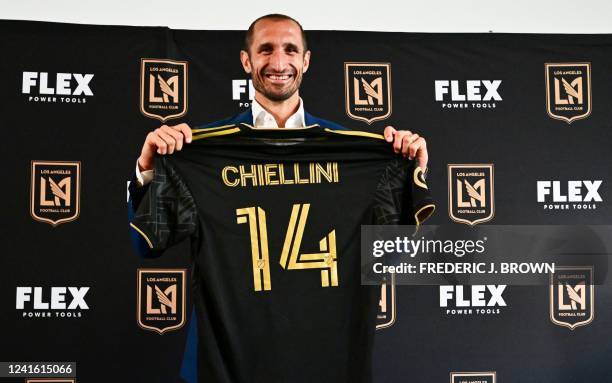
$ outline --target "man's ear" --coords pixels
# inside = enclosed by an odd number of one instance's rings
[[[249,74],[252,72],[252,69],[249,58],[249,54],[245,50],[241,50],[240,53],[240,60],[242,64],[244,71]]]
[[[305,73],[308,69],[310,60],[311,52],[310,50],[307,50],[304,55],[303,60],[303,73]]]

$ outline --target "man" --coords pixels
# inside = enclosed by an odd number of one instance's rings
[[[247,31],[244,50],[240,51],[240,59],[246,73],[251,74],[255,95],[252,108],[233,118],[216,122],[207,126],[223,125],[232,122],[247,122],[256,127],[274,127],[293,128],[318,123],[319,119],[305,112],[302,100],[299,96],[299,89],[303,75],[308,70],[311,53],[307,47],[306,37],[301,25],[295,20],[287,16],[273,14],[260,17],[253,22]],[[142,184],[146,184],[152,177],[153,159],[156,152],[161,155],[170,154],[183,148],[184,143],[190,143],[192,135],[190,127],[185,123],[173,126],[164,125],[148,134],[137,162],[137,179]],[[393,150],[411,159],[416,158],[418,165],[426,170],[428,159],[428,153],[425,139],[417,134],[407,130],[398,131],[389,125],[384,132],[385,139],[393,144]],[[326,120],[326,125],[337,125]]]
[[[246,35],[245,48],[240,53],[241,62],[245,71],[251,75],[255,92],[252,108],[234,117],[200,127],[198,130],[215,129],[230,125],[244,124],[258,128],[268,128],[291,129],[318,124],[333,130],[345,129],[335,123],[312,116],[304,111],[303,100],[298,96],[303,74],[309,69],[310,55],[303,29],[298,22],[287,16],[274,14],[261,17],[252,23]],[[154,159],[156,153],[160,155],[172,154],[183,149],[185,144],[190,144],[193,137],[192,130],[186,123],[173,126],[163,126],[148,134],[137,162],[136,179],[130,187],[131,216],[140,203],[153,177]],[[385,140],[393,145],[393,150],[407,158],[415,159],[421,168],[425,169],[427,165],[427,150],[425,140],[417,134],[407,131],[398,131],[391,127],[386,127],[384,134]],[[189,337],[182,373],[183,377],[190,382],[196,380],[194,371],[196,330],[194,324],[195,314],[190,324]],[[133,238],[140,253],[144,256],[157,256],[162,252],[151,249],[137,233]],[[265,352],[265,344],[262,344],[262,352]],[[286,369],[291,366],[278,366]],[[262,375],[266,372],[258,370]],[[224,375],[224,379],[231,379]],[[256,378],[250,375],[251,380]]]

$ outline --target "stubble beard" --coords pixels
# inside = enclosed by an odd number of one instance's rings
[[[267,87],[265,83],[265,74],[263,74],[263,70],[260,70],[256,75],[253,71],[252,76],[253,87],[260,93],[268,99],[275,102],[281,102],[286,100],[290,98],[294,94],[298,91],[301,84],[302,78],[302,74],[295,70],[292,74],[294,80],[292,84],[284,91],[278,91],[272,86]]]

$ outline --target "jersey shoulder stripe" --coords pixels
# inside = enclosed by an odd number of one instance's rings
[[[352,130],[345,129],[343,130],[336,130],[327,128],[323,129],[327,132],[344,135],[355,136],[365,137],[377,139],[384,140],[384,137],[380,134],[373,133],[371,132]]]
[[[234,134],[240,132],[240,128],[234,125],[228,125],[222,127],[206,129],[196,129],[200,132],[192,136],[193,141],[205,138],[220,136],[229,135]]]

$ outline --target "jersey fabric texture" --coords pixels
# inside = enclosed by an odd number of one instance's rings
[[[187,335],[180,372],[180,376],[186,383],[196,383],[198,380],[197,362],[198,358],[197,351],[198,346],[197,319],[196,313],[193,308],[189,320],[189,327],[187,331]],[[139,188],[136,175],[133,171],[128,189],[129,190],[128,205],[128,220],[131,222],[136,211],[148,189],[149,184]],[[207,128],[216,127],[233,124],[245,124],[254,125],[251,107],[236,115],[220,120],[197,126],[197,128]],[[154,251],[150,248],[145,240],[135,229],[131,228],[130,233],[130,239],[137,253],[144,258],[152,258],[159,257],[163,251]],[[304,115],[306,126],[317,125],[336,130],[345,130],[346,128],[334,122],[313,115],[305,111]]]
[[[392,151],[389,144],[378,134],[330,128],[316,124],[302,129],[255,129],[247,123],[233,123],[221,126],[193,129],[193,143],[171,156],[158,156],[155,160],[155,175],[132,218],[131,226],[142,238],[151,251],[158,254],[185,239],[191,242],[192,275],[191,284],[198,325],[198,382],[371,382],[370,362],[379,288],[360,285],[360,226],[364,224],[421,224],[434,210],[421,170]]]

